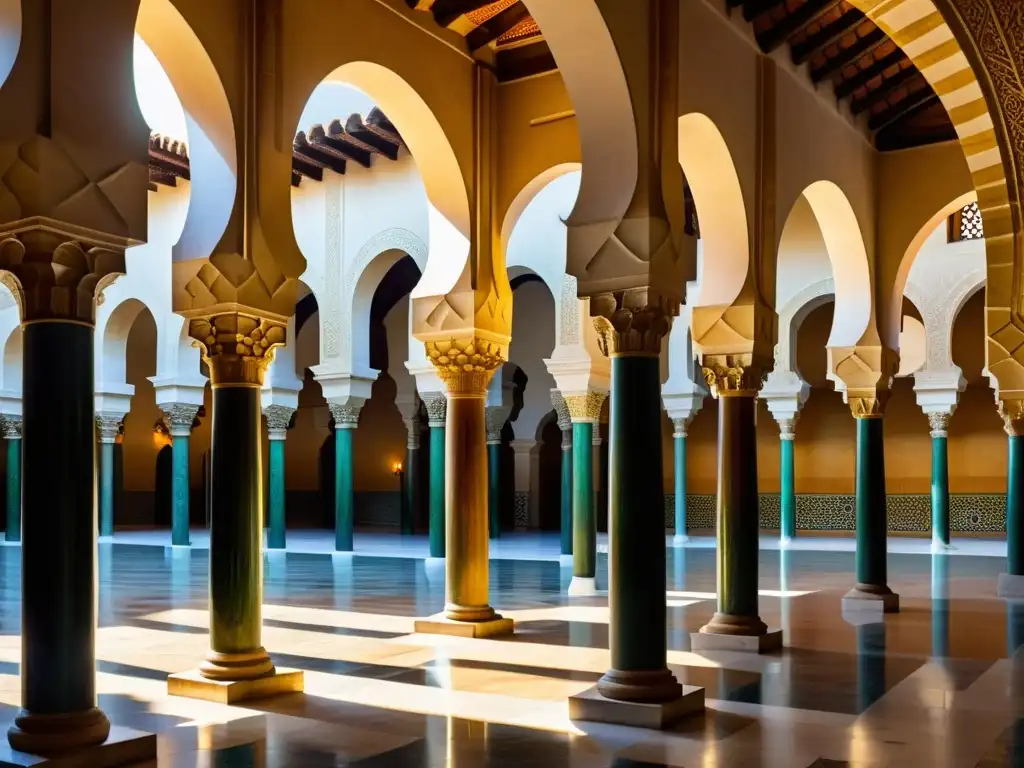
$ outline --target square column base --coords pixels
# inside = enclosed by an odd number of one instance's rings
[[[45,766],[49,768],[114,768],[118,766],[126,766],[156,760],[157,754],[157,735],[112,725],[107,739],[101,744],[58,755],[44,756],[21,752],[13,750],[5,738],[0,741],[0,768],[25,768],[31,766]]]
[[[705,708],[705,688],[684,685],[682,696],[672,701],[660,703],[626,702],[604,697],[595,686],[569,698],[569,720],[609,723],[651,729],[663,729],[686,716],[703,712]]]
[[[899,596],[895,592],[882,595],[871,594],[852,589],[842,599],[841,612],[866,612],[879,614],[886,613],[899,613]]]
[[[510,635],[514,634],[514,623],[512,619],[502,617],[496,614],[494,618],[486,621],[474,622],[459,621],[448,619],[443,613],[424,619],[419,619],[414,622],[414,633],[435,634],[473,638],[484,638]]]
[[[768,653],[783,649],[783,633],[781,629],[769,629],[764,635],[747,635],[697,632],[691,633],[691,650],[695,652],[700,651],[726,651],[756,653]]]
[[[1024,599],[1024,575],[1017,575],[1006,573],[1000,573],[998,578],[997,593],[997,597],[1012,599]]]
[[[205,678],[196,670],[170,675],[168,679],[168,694],[172,695],[205,700],[228,705],[245,700],[270,697],[282,694],[302,692],[304,687],[304,674],[302,670],[276,668],[274,674],[265,677],[238,681],[218,681]]]
[[[596,578],[590,577],[573,576],[567,591],[568,596],[573,597],[586,597],[595,596],[599,593],[596,586]]]

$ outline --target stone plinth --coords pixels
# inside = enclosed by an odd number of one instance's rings
[[[281,694],[302,692],[304,685],[304,674],[302,670],[277,668],[273,674],[253,679],[236,681],[221,681],[205,678],[196,670],[170,675],[168,679],[168,694],[205,700],[223,704],[231,704],[246,700],[270,697]]]
[[[628,702],[611,699],[602,695],[595,686],[569,698],[569,720],[609,723],[651,729],[663,729],[686,716],[703,712],[705,707],[705,688],[683,685],[682,696],[669,702],[659,703]]]

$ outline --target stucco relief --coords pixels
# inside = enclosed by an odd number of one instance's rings
[[[579,304],[577,279],[570,275],[565,275],[562,284],[560,307],[560,314],[559,345],[576,345],[580,343],[579,336]]]
[[[952,333],[957,316],[964,303],[986,282],[986,270],[982,253],[981,257],[969,266],[967,272],[962,269],[963,259],[943,259],[939,261],[933,258],[920,269],[914,269],[908,280],[904,295],[918,308],[922,317],[926,336],[925,363],[922,370],[931,371],[945,371],[953,368],[952,351]]]
[[[342,260],[341,216],[342,206],[342,186],[340,180],[330,175],[325,186],[325,303],[319,310],[322,318],[324,359],[337,358],[341,353],[343,318],[344,309],[341,290],[343,265]]]

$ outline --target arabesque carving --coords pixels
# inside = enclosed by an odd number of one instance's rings
[[[229,384],[244,384],[262,387],[266,371],[273,359],[274,348],[285,343],[286,325],[278,321],[264,319],[235,312],[190,320],[189,334],[201,351],[202,358],[208,367],[212,385]]]
[[[638,288],[608,293],[599,294],[591,297],[590,308],[602,353],[607,356],[626,354],[660,356],[663,339],[670,330],[672,318],[679,313],[679,301],[655,294],[647,288]]]

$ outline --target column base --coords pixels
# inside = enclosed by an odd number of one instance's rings
[[[686,716],[703,712],[705,708],[705,693],[703,688],[691,686],[681,686],[681,695],[668,701],[654,703],[618,700],[607,698],[595,686],[568,699],[570,720],[609,723],[651,729],[663,729]]]
[[[786,536],[780,536],[779,545],[780,549],[787,549],[791,547],[793,542],[794,537]]]
[[[480,621],[461,621],[450,619],[442,613],[423,619],[417,619],[414,623],[414,633],[435,634],[473,638],[481,638],[503,636],[514,634],[514,621],[509,618],[504,618],[497,614],[493,614],[493,618]]]
[[[6,742],[0,742],[0,768],[25,768],[31,766],[51,766],[65,768],[84,766],[91,768],[111,768],[155,761],[157,756],[157,739],[155,735],[118,726],[112,726],[105,740],[100,743],[49,754],[45,756],[16,750],[12,745]]]
[[[850,612],[899,613],[899,596],[886,586],[864,585],[857,585],[842,597],[842,612]]]
[[[1024,575],[1018,575],[1006,573],[1000,573],[998,577],[997,592],[997,597],[1012,599],[1024,599]]]
[[[199,669],[168,676],[168,694],[172,695],[198,699],[229,705],[244,700],[263,698],[290,693],[302,693],[304,686],[304,672],[300,670],[277,668],[266,676],[242,680],[218,680],[205,677]]]
[[[571,597],[585,597],[594,596],[598,594],[596,586],[596,578],[592,577],[582,577],[573,575],[567,593]]]
[[[12,750],[33,755],[47,755],[72,752],[92,747],[105,742],[109,737],[111,726],[106,716],[99,708],[94,707],[87,710],[63,714],[32,714],[24,709],[20,710],[8,732],[8,742]]]
[[[672,543],[674,547],[684,546],[686,544],[690,541],[690,537],[686,534],[675,534],[673,536]]]

